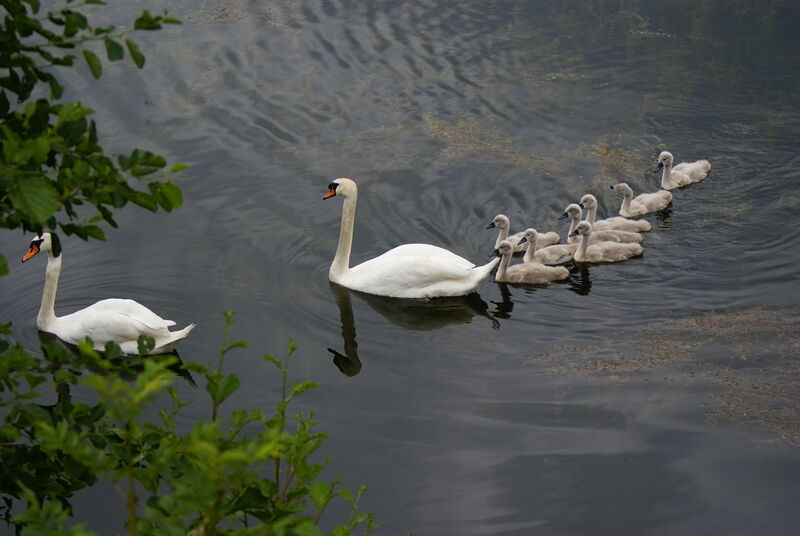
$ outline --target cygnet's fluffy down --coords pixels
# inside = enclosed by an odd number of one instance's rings
[[[499,214],[488,224],[487,229],[496,228],[500,230],[495,243],[495,248],[499,248],[499,243],[503,240],[509,240],[514,246],[514,253],[525,251],[526,247],[517,245],[524,235],[524,232],[519,232],[509,236],[510,222],[508,217],[503,214]],[[540,235],[540,247],[558,243],[560,239],[559,235],[553,231]]]
[[[641,194],[634,198],[632,189],[625,183],[619,183],[610,187],[624,198],[619,213],[622,217],[635,217],[665,209],[671,202],[673,197],[671,192],[664,190],[658,190],[657,192]]]
[[[569,272],[564,266],[548,266],[538,263],[525,263],[509,266],[510,261],[513,254],[513,245],[507,240],[502,240],[498,246],[497,251],[502,257],[495,277],[496,281],[511,283],[543,284],[552,281],[565,279],[569,276]]]
[[[597,200],[592,194],[587,194],[582,197],[579,207],[587,209],[587,215],[586,220],[593,225],[594,231],[607,230],[619,230],[631,232],[646,232],[651,230],[651,224],[644,220],[631,220],[621,217],[613,217],[602,220],[595,221],[597,209]]]
[[[589,245],[592,232],[592,225],[587,221],[581,221],[571,235],[581,236],[581,241],[576,250],[574,256],[574,260],[578,262],[615,262],[624,260],[643,254],[643,247],[637,243],[624,243],[604,242],[592,245]]]
[[[642,236],[639,232],[634,232],[611,229],[606,230],[596,231],[592,233],[591,243],[602,242],[606,241],[615,242],[631,243],[633,242],[640,243],[644,240]],[[567,206],[564,213],[558,219],[570,218],[570,226],[567,235],[567,243],[572,244],[577,244],[579,240],[578,236],[569,237],[569,234],[573,232],[577,225],[581,221],[582,211],[580,205],[574,203]]]
[[[538,249],[538,232],[534,229],[530,228],[525,231],[520,244],[527,247],[523,261],[525,263],[538,263],[548,265],[557,265],[566,263],[572,260],[574,253],[577,248],[577,243],[557,244]]]
[[[661,184],[661,189],[668,190],[699,182],[706,178],[711,168],[711,166],[708,160],[699,160],[689,163],[684,162],[678,164],[673,167],[673,156],[669,151],[664,151],[659,154],[657,166],[654,171],[659,171],[663,169]]]

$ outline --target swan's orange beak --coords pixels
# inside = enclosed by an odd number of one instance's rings
[[[31,244],[31,245],[27,253],[23,256],[22,261],[23,262],[27,261],[28,260],[40,252],[40,247],[36,244]]]
[[[329,186],[329,190],[328,193],[323,196],[323,199],[327,199],[336,195],[335,187],[334,183]]]

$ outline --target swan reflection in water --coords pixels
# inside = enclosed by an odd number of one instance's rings
[[[189,370],[182,367],[183,362],[176,349],[164,354],[153,354],[146,356],[146,359],[156,358],[159,356],[173,356],[178,360],[167,366],[167,369],[183,379],[193,387],[198,387]],[[55,344],[64,347],[77,357],[82,357],[78,347],[59,338],[55,335],[51,333],[37,330],[38,336],[40,343],[43,347]],[[122,374],[123,379],[131,381],[136,378],[132,372],[140,372],[144,368],[141,360],[136,356],[125,356],[114,358],[111,363],[118,365],[127,362],[127,367],[128,375],[124,371]],[[102,374],[107,372],[101,368],[89,367],[92,372]],[[103,356],[103,352],[99,353]]]
[[[567,281],[569,290],[570,290],[580,295],[588,295],[591,289],[592,283],[589,271],[589,265],[586,263],[575,263],[569,267],[570,272],[570,276]]]
[[[345,375],[353,376],[359,373],[362,367],[357,351],[356,332],[351,295],[357,296],[387,320],[393,324],[408,330],[419,331],[435,330],[449,324],[470,323],[473,317],[478,316],[488,319],[494,329],[498,329],[500,324],[488,311],[488,304],[482,300],[476,292],[466,296],[425,299],[405,299],[384,297],[355,291],[329,281],[330,288],[339,309],[344,347],[344,354],[332,348],[326,348],[333,356],[334,365]]]
[[[495,310],[491,313],[494,317],[502,319],[510,319],[514,307],[514,303],[511,290],[515,288],[527,290],[529,292],[535,291],[559,283],[556,282],[545,285],[519,284],[508,284],[503,282],[495,281],[499,289],[501,300],[490,302],[495,306]],[[589,265],[586,263],[571,263],[566,266],[570,273],[569,277],[561,283],[566,283],[568,289],[580,295],[588,295],[591,289],[592,283],[589,271]]]

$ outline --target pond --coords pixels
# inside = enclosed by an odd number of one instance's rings
[[[104,297],[131,297],[180,324],[198,323],[179,351],[186,360],[209,361],[222,339],[222,310],[236,310],[233,335],[252,344],[225,362],[244,382],[228,407],[273,407],[278,379],[259,354],[283,355],[291,338],[298,341],[291,376],[323,383],[298,401],[295,410],[315,411],[319,429],[330,435],[322,451],[334,457],[326,473],[352,488],[367,485],[362,507],[375,513],[379,534],[449,535],[794,534],[800,521],[800,388],[798,187],[800,179],[800,7],[793,1],[382,1],[194,1],[148,2],[151,12],[167,8],[185,24],[137,38],[148,60],[141,72],[124,63],[109,65],[97,83],[83,66],[63,73],[68,95],[94,108],[106,149],[122,152],[138,146],[191,166],[178,177],[185,205],[176,212],[153,214],[133,206],[120,212],[106,243],[67,238],[56,310],[62,314]],[[360,185],[352,264],[409,241],[439,245],[480,264],[487,262],[496,234],[485,227],[498,212],[509,216],[513,230],[567,231],[558,215],[587,192],[598,196],[601,216],[615,216],[621,200],[608,186],[625,181],[638,193],[658,189],[657,154],[669,149],[679,162],[707,158],[713,167],[706,181],[675,191],[670,208],[644,218],[652,223],[641,257],[615,264],[571,265],[569,280],[542,286],[503,285],[488,277],[471,296],[426,302],[387,299],[349,291],[327,281],[339,234],[341,199],[321,200],[331,179],[348,176]],[[43,281],[44,263],[37,258],[0,279],[0,319],[14,321],[16,339],[33,352],[39,344],[35,322]],[[76,515],[104,534],[119,533],[125,516],[124,501],[100,488],[77,495]],[[29,236],[0,234],[0,251],[12,261],[25,252]],[[142,4],[98,9],[113,25],[130,22]],[[209,413],[204,404],[186,408],[185,425]],[[177,386],[184,397],[200,399],[199,391],[184,381]]]

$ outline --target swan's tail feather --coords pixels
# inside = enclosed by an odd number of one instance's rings
[[[472,270],[479,274],[479,279],[481,280],[488,276],[494,267],[498,264],[502,257],[496,257],[486,264],[481,266],[475,266]]]
[[[180,330],[172,332],[169,332],[169,336],[156,339],[156,344],[154,348],[150,353],[153,354],[165,353],[174,349],[178,342],[187,336],[193,330],[197,323],[192,323]]]

